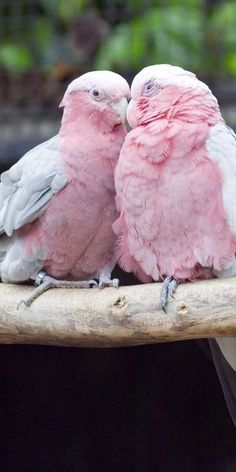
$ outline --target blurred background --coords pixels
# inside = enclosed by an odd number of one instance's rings
[[[4,472],[104,472],[236,472],[236,432],[228,414],[215,369],[205,352],[195,341],[124,349],[68,349],[31,346],[0,346],[0,469]],[[125,0],[0,0],[0,171],[6,169],[30,148],[57,132],[61,115],[58,105],[68,83],[74,78],[91,69],[111,69],[124,75],[130,82],[139,69],[153,63],[172,63],[192,70],[209,85],[217,96],[227,123],[236,128],[236,2],[218,0]],[[120,274],[121,283],[138,283],[132,277]]]
[[[111,69],[122,74],[130,81],[139,69],[153,63],[169,63],[180,65],[193,71],[209,84],[217,96],[228,123],[232,126],[236,127],[236,2],[219,0],[125,0],[0,0],[0,118],[1,130],[0,165],[7,166],[9,160],[15,160],[30,147],[54,134],[58,128],[60,113],[57,107],[69,81],[90,69]]]

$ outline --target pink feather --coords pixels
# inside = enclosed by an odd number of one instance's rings
[[[24,239],[24,257],[28,260],[40,258],[43,262],[43,268],[48,274],[58,278],[69,277],[78,279],[95,277],[106,266],[114,267],[114,253],[115,237],[111,226],[117,216],[115,204],[114,175],[114,169],[126,132],[125,128],[117,114],[112,108],[105,107],[103,111],[96,109],[87,95],[83,91],[69,94],[63,101],[65,108],[59,136],[60,141],[59,154],[61,166],[69,180],[68,185],[52,198],[44,213],[35,221],[18,232]],[[112,100],[119,100],[130,92],[128,86],[125,82],[124,90],[113,91]]]
[[[128,108],[128,120],[134,128],[127,136],[123,146],[115,174],[118,208],[121,215],[113,226],[119,240],[117,254],[121,267],[128,271],[133,271],[144,281],[143,273],[155,280],[160,280],[165,276],[173,276],[180,280],[212,277],[213,270],[221,270],[233,263],[236,245],[236,239],[229,227],[222,199],[223,177],[219,167],[210,157],[206,148],[206,140],[210,129],[218,123],[223,122],[216,100],[208,89],[182,87],[178,85],[170,85],[162,89],[152,98],[142,97],[132,100]]]

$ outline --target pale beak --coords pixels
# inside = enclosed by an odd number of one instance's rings
[[[60,102],[59,107],[59,108],[63,108],[65,106],[65,102],[64,99]]]
[[[114,103],[112,103],[112,107],[117,113],[120,117],[123,124],[127,123],[126,122],[126,112],[128,104],[128,102],[127,98],[123,97],[122,99]]]

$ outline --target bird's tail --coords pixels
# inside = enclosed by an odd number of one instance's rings
[[[227,405],[233,421],[236,427],[236,337],[220,337],[213,340],[209,340],[213,358],[215,365],[221,384]],[[236,256],[233,263],[228,269],[220,271],[216,271],[215,274],[218,278],[236,277]]]
[[[4,234],[0,237],[0,262],[2,262],[8,250],[12,244],[12,238],[10,238]]]
[[[12,238],[5,235],[2,235],[0,238],[0,259],[1,261],[3,257],[4,258],[8,250],[12,243]]]
[[[234,337],[219,337],[221,338],[216,338],[216,341],[223,355],[232,369],[235,373],[236,376],[236,338]]]
[[[222,388],[227,405],[233,422],[236,427],[236,338],[218,338],[209,340],[212,355],[216,369]]]
[[[12,238],[5,235],[2,235],[0,238],[0,279],[1,281],[2,269],[2,264],[9,249],[12,244]]]

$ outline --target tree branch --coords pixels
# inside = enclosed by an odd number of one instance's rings
[[[34,301],[29,309],[22,304],[17,311],[17,305],[21,299],[29,293],[32,287],[13,285],[0,284],[0,344],[11,344],[16,343],[87,347],[109,347],[128,346],[160,342],[219,336],[236,336],[236,279],[213,280],[186,284],[178,286],[175,299],[170,301],[167,315],[159,309],[159,297],[161,284],[152,284],[121,287],[117,289],[108,288],[103,290],[93,289],[51,289]]]

